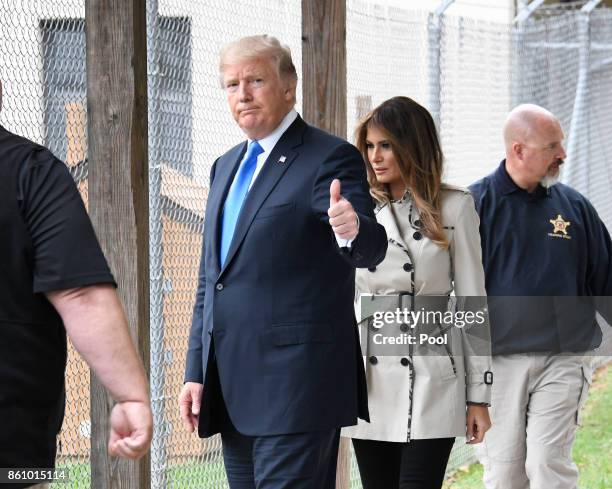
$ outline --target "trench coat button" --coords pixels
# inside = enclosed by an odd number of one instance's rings
[[[378,360],[376,356],[370,356],[369,359],[370,364],[375,365],[378,363]]]
[[[413,224],[414,224],[414,226],[418,228],[422,227],[422,221],[420,219],[416,219],[418,220],[415,220]]]
[[[404,357],[400,360],[401,365],[406,366],[410,365],[409,364],[409,362],[408,358]]]
[[[220,291],[223,290],[224,287],[222,283],[218,283],[217,285],[216,283],[216,290]]]
[[[409,328],[407,324],[403,323],[400,326],[400,330],[403,332],[407,332]]]
[[[421,232],[417,231],[413,234],[413,239],[417,240],[417,241],[422,239],[423,236]]]
[[[369,267],[368,270],[370,272],[374,272],[376,271],[376,267]]]
[[[408,262],[409,263],[405,263],[403,266],[404,271],[409,272],[411,272],[413,269],[414,268],[412,264]]]

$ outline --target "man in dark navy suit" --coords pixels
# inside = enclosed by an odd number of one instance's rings
[[[231,43],[221,52],[220,73],[232,114],[248,139],[221,156],[213,165],[206,213],[199,283],[188,348],[184,389],[180,396],[181,416],[190,432],[197,428],[201,438],[221,432],[227,474],[231,489],[333,488],[340,427],[356,424],[357,416],[367,419],[366,386],[353,309],[355,267],[375,267],[386,254],[387,238],[383,227],[375,222],[363,160],[357,149],[345,141],[305,124],[294,109],[297,75],[288,49],[271,36],[253,36]]]

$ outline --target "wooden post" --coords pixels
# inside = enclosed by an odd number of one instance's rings
[[[103,250],[118,283],[118,290],[126,311],[132,335],[149,373],[149,291],[147,125],[146,19],[145,0],[86,0],[87,111],[88,117],[89,198],[90,214]],[[150,487],[150,462],[148,456],[136,463],[110,458],[107,452],[109,426],[108,421],[112,400],[96,379],[92,377],[91,394],[91,450],[92,488],[100,489],[117,488],[142,489]]]
[[[347,93],[346,70],[346,0],[302,0],[302,61],[303,117],[309,123],[343,138],[347,137]]]
[[[346,0],[302,0],[302,66],[303,118],[313,125],[343,138],[347,138],[347,97],[346,64]],[[350,489],[350,441],[341,438],[338,460],[336,484],[336,489]]]

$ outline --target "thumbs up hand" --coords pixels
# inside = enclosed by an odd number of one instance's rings
[[[350,240],[354,239],[358,235],[359,229],[359,219],[351,203],[342,197],[341,192],[341,185],[340,180],[334,179],[330,186],[330,205],[328,210],[329,222],[332,227],[333,232],[340,238]]]
[[[330,208],[335,204],[341,201],[342,198],[341,193],[341,184],[339,180],[338,179],[334,179],[331,183],[330,188]]]

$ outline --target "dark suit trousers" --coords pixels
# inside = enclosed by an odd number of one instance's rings
[[[224,461],[230,489],[334,489],[340,429],[315,432],[265,436],[247,436],[240,433],[235,429],[227,412],[221,391],[214,351],[214,345],[211,344],[211,351],[203,396],[211,396],[208,402],[202,402],[210,408],[200,416],[200,423],[212,423],[221,433]]]
[[[242,435],[235,431],[222,433],[224,461],[229,483],[230,489],[335,489],[336,468],[339,438],[339,430],[335,429],[331,431],[254,437]]]

